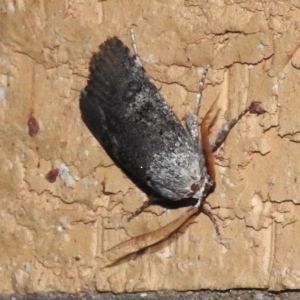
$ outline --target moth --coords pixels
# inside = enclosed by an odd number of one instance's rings
[[[199,84],[199,92],[196,98],[194,111],[186,115],[185,126],[183,126],[176,115],[147,75],[136,53],[132,52],[119,38],[115,36],[106,40],[92,57],[89,68],[90,73],[86,87],[82,90],[80,98],[80,107],[82,119],[90,131],[114,161],[130,178],[149,191],[150,197],[132,217],[140,213],[149,205],[162,200],[177,201],[184,199],[195,199],[195,205],[189,208],[179,217],[165,226],[155,231],[133,238],[118,245],[106,252],[106,261],[113,262],[129,254],[154,244],[166,238],[184,224],[194,215],[202,211],[206,214],[216,223],[214,218],[210,211],[203,206],[205,198],[215,189],[215,174],[213,153],[224,141],[232,128],[247,112],[259,114],[264,112],[258,102],[253,102],[235,118],[221,128],[214,141],[210,141],[209,136],[210,130],[215,121],[215,104],[210,108],[199,126],[198,114],[200,106],[205,78],[208,68],[204,72]],[[136,52],[136,46],[132,31],[133,46]]]

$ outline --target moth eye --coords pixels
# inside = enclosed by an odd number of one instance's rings
[[[199,183],[194,183],[190,186],[191,192],[186,196],[190,197],[194,195],[195,193],[199,188]]]
[[[190,187],[193,192],[196,192],[199,188],[199,184],[197,183],[193,183]]]

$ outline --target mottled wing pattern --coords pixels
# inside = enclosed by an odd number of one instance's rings
[[[131,175],[149,186],[162,196],[168,198],[180,199],[189,187],[191,177],[199,175],[198,151],[186,129],[181,125],[177,117],[164,100],[157,89],[150,81],[143,68],[137,61],[135,56],[116,36],[109,39],[101,45],[98,52],[94,54],[90,64],[90,75],[87,86],[81,93],[80,106],[83,121],[113,159]]]

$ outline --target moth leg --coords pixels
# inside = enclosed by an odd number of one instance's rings
[[[156,198],[150,196],[148,200],[143,203],[137,210],[128,217],[128,221],[132,220],[134,218],[144,211],[147,208],[155,202],[156,202]]]
[[[212,143],[211,144],[211,148],[213,152],[216,151],[225,140],[231,130],[244,115],[249,112],[258,115],[267,112],[260,106],[260,102],[252,102],[247,108],[236,117],[227,123],[222,126],[217,135],[216,140]]]
[[[203,93],[204,85],[207,74],[210,67],[210,65],[207,65],[204,70],[202,74],[201,78],[199,82],[199,88],[198,92],[196,96],[195,103],[194,111],[194,115],[198,117],[199,112],[201,104],[202,96],[203,98]]]
[[[130,28],[130,33],[131,37],[132,45],[134,51],[135,57],[136,62],[137,60],[138,65],[142,66],[141,60],[140,59],[138,55],[138,53],[136,41],[134,31],[134,26],[136,25],[132,24]]]
[[[199,131],[198,126],[199,122],[198,118],[203,92],[204,85],[207,74],[210,67],[211,66],[207,65],[202,74],[201,78],[199,82],[199,88],[198,92],[196,96],[194,110],[193,112],[187,114],[186,119],[186,126],[190,134],[195,142],[198,143],[199,137]]]
[[[210,209],[203,205],[201,209],[201,210],[204,214],[208,216],[214,225],[217,235],[221,236],[220,235],[219,227],[217,221],[215,217],[212,213]]]
[[[213,214],[212,213],[210,209],[206,206],[204,200],[206,199],[204,198],[200,198],[199,200],[198,198],[197,204],[193,207],[198,207],[200,211],[207,215],[214,225],[215,229],[217,233],[217,235],[220,235],[219,227],[217,221],[217,220]]]

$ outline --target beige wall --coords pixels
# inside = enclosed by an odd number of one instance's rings
[[[188,290],[197,289],[262,288],[279,289],[300,287],[300,221],[300,187],[300,145],[300,51],[300,1],[200,1],[195,0],[145,1],[75,1],[22,1],[2,0],[0,4],[0,163],[0,292],[30,292],[52,290],[74,291],[84,289],[111,290],[115,292],[164,289]],[[149,75],[182,120],[192,107],[203,65],[211,64],[203,99],[202,115],[219,95],[218,103],[222,110],[218,124],[237,115],[253,100],[260,101],[268,112],[262,116],[247,115],[232,131],[225,144],[216,154],[217,188],[207,200],[218,220],[223,238],[217,238],[213,225],[206,216],[200,214],[191,225],[164,242],[109,268],[101,269],[101,253],[121,241],[157,228],[175,218],[186,209],[164,212],[161,207],[152,207],[128,224],[125,218],[146,200],[146,196],[115,166],[81,121],[78,104],[79,92],[85,86],[88,73],[88,65],[91,55],[108,36],[116,35],[131,47],[129,28],[132,23],[136,24],[135,33],[140,56]],[[27,123],[29,119],[36,120],[39,130],[29,135]],[[53,183],[46,174],[53,169],[60,169],[60,174]]]

